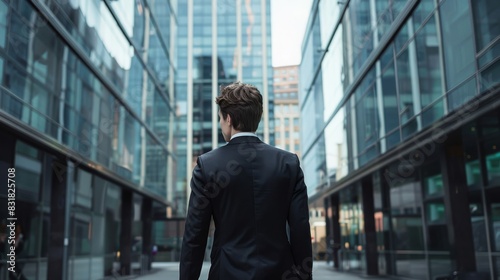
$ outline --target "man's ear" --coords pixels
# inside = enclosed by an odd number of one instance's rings
[[[232,123],[230,114],[227,114],[227,116],[226,120],[229,124],[230,126]]]

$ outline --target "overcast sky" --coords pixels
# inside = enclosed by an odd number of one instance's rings
[[[301,44],[311,7],[312,0],[271,0],[271,13],[272,35],[272,64],[275,68],[277,66],[294,65],[299,64],[301,59]]]

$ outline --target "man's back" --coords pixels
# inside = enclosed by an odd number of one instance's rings
[[[193,178],[191,184],[192,191],[181,257],[181,279],[198,279],[205,248],[208,226],[212,215],[216,228],[211,257],[212,262],[209,279],[237,280],[252,279],[286,279],[298,270],[302,274],[310,275],[312,264],[312,256],[306,188],[297,156],[282,150],[270,146],[251,136],[242,136],[232,139],[227,145],[199,157],[197,166],[193,172]],[[286,227],[288,221],[290,228],[290,241],[287,236]]]

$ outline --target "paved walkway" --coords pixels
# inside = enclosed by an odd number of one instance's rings
[[[337,279],[348,280],[359,280],[363,279],[378,280],[382,279],[387,280],[387,278],[375,277],[371,277],[363,275],[359,275],[350,273],[338,272],[334,270],[323,261],[318,261],[313,264],[313,280],[333,280]],[[175,280],[179,279],[179,263],[175,262],[166,262],[162,263],[153,263],[153,269],[151,273],[146,275],[135,278],[135,279],[146,280]],[[210,263],[205,262],[202,269],[200,280],[207,280]]]

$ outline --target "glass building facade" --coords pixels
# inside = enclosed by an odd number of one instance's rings
[[[336,1],[314,0],[303,43],[299,94],[302,124],[315,122],[315,126],[302,126],[302,161],[311,207],[325,207],[327,235],[333,242],[335,268],[345,271],[417,279],[435,279],[459,271],[479,274],[486,279],[500,279],[499,163],[500,131],[500,17],[500,2],[492,0],[471,1],[467,0],[393,0],[389,1],[361,0]]]
[[[179,207],[178,216],[185,215],[189,190],[188,183],[198,156],[225,143],[219,128],[218,111],[215,101],[221,86],[238,81],[256,86],[263,96],[264,108],[263,118],[257,132],[263,141],[274,145],[274,119],[273,77],[271,55],[270,0],[264,0],[215,0],[209,1],[187,0],[178,2],[178,29],[177,52],[176,99],[179,118],[179,129],[175,132],[178,140],[176,152],[178,156],[177,183],[175,191],[175,201]]]
[[[0,193],[0,217],[2,240],[7,231],[6,226],[8,217],[16,217],[16,237],[23,236],[17,251],[16,265],[27,279],[101,279],[109,275],[126,275],[149,268],[153,236],[153,216],[172,205],[176,160],[174,153],[175,100],[174,87],[176,31],[175,2],[143,0],[136,1],[86,0],[76,1],[54,0],[0,0],[0,178],[7,183],[8,168],[15,168],[16,199],[15,213],[7,213],[8,190],[2,186]],[[5,263],[0,268],[0,279],[9,279]]]

